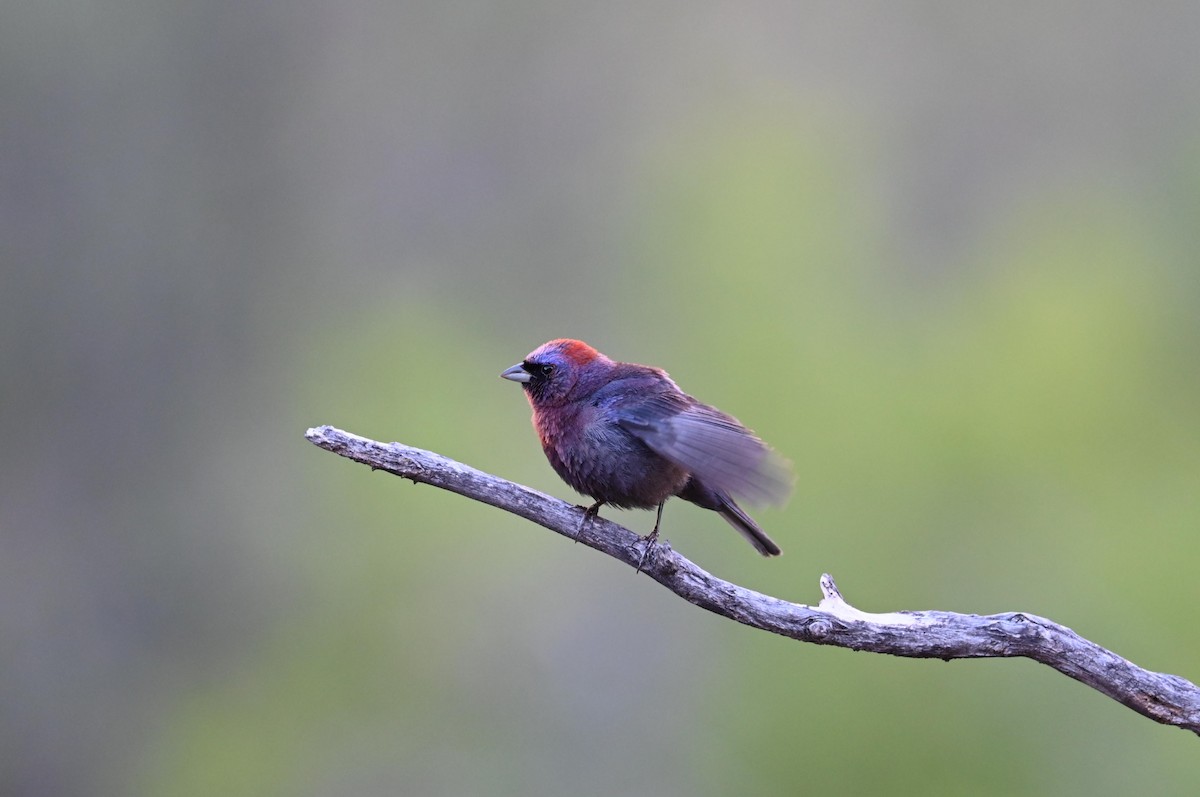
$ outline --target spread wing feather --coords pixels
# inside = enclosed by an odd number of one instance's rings
[[[710,488],[725,491],[757,503],[781,503],[790,492],[792,482],[791,467],[760,439],[731,416],[682,394],[665,393],[614,408],[618,424],[643,442],[655,452],[685,468],[697,479]]]

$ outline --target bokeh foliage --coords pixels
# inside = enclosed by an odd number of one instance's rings
[[[1113,198],[1087,194],[1039,198],[997,227],[987,263],[940,295],[899,301],[869,212],[839,182],[826,146],[796,119],[767,118],[742,131],[724,130],[670,160],[650,179],[639,234],[645,242],[625,274],[627,303],[612,310],[639,328],[687,388],[739,411],[796,461],[798,496],[786,510],[763,513],[790,551],[778,564],[750,558],[718,522],[678,506],[668,515],[674,544],[720,571],[777,594],[810,601],[822,567],[841,575],[850,597],[874,608],[939,607],[985,612],[1019,608],[1048,614],[1151,667],[1184,671],[1200,650],[1187,631],[1198,504],[1197,383],[1179,336],[1189,325],[1186,305],[1171,291],[1172,262],[1150,229]],[[887,782],[902,790],[1007,794],[1040,789],[1051,772],[1056,793],[1087,794],[1139,783],[1151,767],[1162,784],[1189,782],[1193,743],[1043,669],[1024,662],[911,662],[805,647],[717,623],[640,584],[636,609],[607,623],[648,623],[647,635],[684,633],[704,664],[696,674],[682,653],[662,652],[676,666],[623,669],[627,681],[596,687],[590,658],[551,678],[527,638],[552,646],[579,642],[562,602],[610,603],[630,577],[497,512],[311,454],[303,466],[314,524],[302,539],[312,590],[305,613],[278,626],[233,681],[221,680],[179,704],[153,793],[288,793],[315,779],[335,791],[362,778],[423,791],[552,791],[567,788],[588,756],[616,764],[609,738],[590,728],[574,765],[547,766],[547,724],[568,708],[540,693],[539,678],[562,679],[559,689],[640,692],[611,733],[654,738],[692,772],[675,787],[714,793],[804,787],[868,792]],[[520,396],[493,374],[523,351],[504,351],[470,320],[390,298],[368,302],[298,359],[294,403],[367,434],[424,445],[563,494],[537,456]],[[610,773],[580,792],[637,789],[652,768],[634,763],[629,783]],[[686,703],[663,710],[641,700],[680,678]],[[638,658],[641,648],[609,626],[613,656]],[[1106,746],[1122,750],[1109,767],[1088,763]]]
[[[1158,77],[1195,66],[1194,48],[1170,49],[1181,23],[1164,11],[1091,22],[1090,82],[1058,48],[1063,20],[881,4],[879,30],[848,11],[698,11],[694,30],[657,5],[639,16],[544,7],[419,10],[403,4],[202,9],[127,3],[137,35],[109,20],[93,30],[26,8],[2,36],[0,80],[21,111],[3,122],[21,148],[4,201],[3,400],[14,422],[0,475],[0,675],[0,792],[19,794],[727,794],[731,793],[1192,794],[1200,780],[1195,738],[1157,724],[1028,661],[908,661],[801,645],[714,619],[615,564],[503,513],[343,461],[305,444],[302,430],[318,423],[425,447],[563,497],[570,495],[540,456],[519,391],[495,375],[548,337],[578,335],[615,357],[665,366],[685,389],[741,417],[795,463],[798,488],[789,506],[756,512],[787,555],[764,562],[710,513],[670,504],[664,531],[675,547],[723,577],[791,600],[814,602],[825,570],[862,609],[1025,610],[1050,617],[1144,666],[1200,679],[1196,565],[1200,558],[1200,282],[1196,266],[1200,101]],[[1112,50],[1143,58],[1128,85],[1113,81]],[[605,512],[645,531],[649,514]]]

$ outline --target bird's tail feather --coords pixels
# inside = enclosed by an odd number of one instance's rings
[[[774,541],[769,538],[755,522],[731,499],[726,498],[721,508],[717,510],[721,516],[756,548],[760,554],[767,557],[780,555],[782,551]]]

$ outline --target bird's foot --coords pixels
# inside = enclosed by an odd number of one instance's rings
[[[584,531],[591,521],[598,516],[599,511],[605,501],[598,501],[585,509],[583,517],[575,536],[575,542],[578,543],[582,537]]]
[[[658,529],[657,525],[652,532],[644,537],[639,538],[645,545],[636,567],[635,574],[640,573],[645,562],[650,553],[658,545]]]
[[[658,503],[656,521],[653,529],[647,537],[642,538],[646,544],[638,563],[635,573],[640,573],[647,557],[657,544],[659,530],[666,498]]]

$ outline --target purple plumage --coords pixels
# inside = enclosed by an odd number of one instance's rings
[[[660,521],[663,502],[672,495],[719,513],[765,556],[776,556],[782,551],[734,501],[733,495],[755,502],[781,502],[791,490],[790,468],[768,446],[734,418],[683,393],[662,369],[613,361],[581,341],[560,338],[544,344],[500,376],[522,384],[533,411],[533,423],[551,466],[568,485],[595,500],[591,513],[608,503],[622,508],[657,508]],[[650,537],[657,536],[658,521]]]

